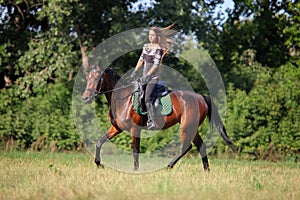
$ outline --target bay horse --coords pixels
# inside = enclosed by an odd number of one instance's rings
[[[86,88],[82,96],[82,100],[87,103],[92,102],[95,97],[100,94],[104,94],[110,107],[109,116],[111,125],[103,137],[99,139],[96,145],[96,149],[95,162],[98,167],[102,166],[100,156],[100,151],[103,144],[107,141],[113,138],[124,130],[130,132],[132,140],[132,147],[134,162],[134,168],[136,171],[139,167],[140,135],[142,129],[147,129],[146,123],[148,118],[140,115],[133,110],[132,101],[132,94],[134,89],[134,85],[125,86],[125,82],[117,85],[124,85],[118,88],[116,85],[118,81],[124,81],[113,68],[108,68],[103,71],[99,65],[92,65],[86,78],[87,82]],[[207,116],[211,124],[214,124],[224,140],[229,146],[233,146],[233,142],[229,138],[226,132],[226,130],[215,105],[210,98],[191,91],[177,90],[170,90],[170,96],[173,105],[172,110],[172,113],[166,116],[160,116],[160,118],[157,122],[157,129],[159,130],[166,129],[179,123],[180,125],[180,135],[182,142],[181,152],[168,164],[167,168],[173,168],[180,158],[184,156],[192,147],[192,142],[194,143],[202,159],[203,167],[205,171],[210,171],[208,159],[206,153],[206,147],[201,137],[198,132],[198,128]]]

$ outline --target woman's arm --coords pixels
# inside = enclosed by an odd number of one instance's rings
[[[140,60],[137,62],[137,63],[134,71],[137,72],[143,65],[144,61]]]

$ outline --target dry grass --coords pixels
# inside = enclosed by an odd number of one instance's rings
[[[94,166],[93,159],[87,155],[80,154],[50,153],[51,154],[44,153],[14,152],[6,153],[0,152],[0,199],[111,199],[211,199],[231,199],[300,199],[300,166],[296,163],[279,163],[226,160],[210,160],[212,171],[208,173],[203,172],[200,159],[196,158],[186,158],[181,161],[171,170],[161,170],[152,173],[134,174],[119,172],[109,168],[102,169],[98,169]]]

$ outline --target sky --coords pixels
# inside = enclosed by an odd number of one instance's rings
[[[226,19],[228,17],[226,12],[224,11],[229,8],[232,9],[234,8],[234,2],[231,0],[224,0],[224,3],[221,5],[217,7],[216,12],[216,16],[218,12],[220,12],[224,13],[225,20],[224,18],[223,23]]]
[[[224,5],[225,8],[233,8],[234,6],[234,2],[231,0],[225,0],[223,5]]]
[[[224,21],[226,20],[227,16],[226,12],[224,11],[228,8],[232,9],[234,8],[234,4],[233,0],[224,0],[224,3],[216,8],[216,14],[215,14],[216,16],[218,12],[220,12],[224,13],[224,17],[225,17]],[[144,7],[148,7],[151,6],[152,3],[156,1],[154,0],[138,0],[134,5],[133,3],[133,7],[132,10],[135,11],[138,9],[138,5],[143,4]]]

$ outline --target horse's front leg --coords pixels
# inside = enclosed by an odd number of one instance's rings
[[[101,165],[100,151],[102,147],[103,144],[107,141],[111,139],[117,135],[118,134],[122,132],[122,130],[115,128],[117,127],[111,126],[104,136],[98,140],[97,144],[96,145],[96,149],[95,162],[98,167],[103,167],[102,163]]]
[[[108,139],[107,135],[104,135],[103,137],[99,139],[96,145],[96,149],[95,162],[98,167],[102,167],[103,169],[103,165],[101,164],[100,151],[102,146]]]
[[[139,166],[139,159],[140,143],[140,130],[138,129],[132,128],[130,132],[131,133],[132,141],[132,148],[134,160],[134,170],[138,170]]]

